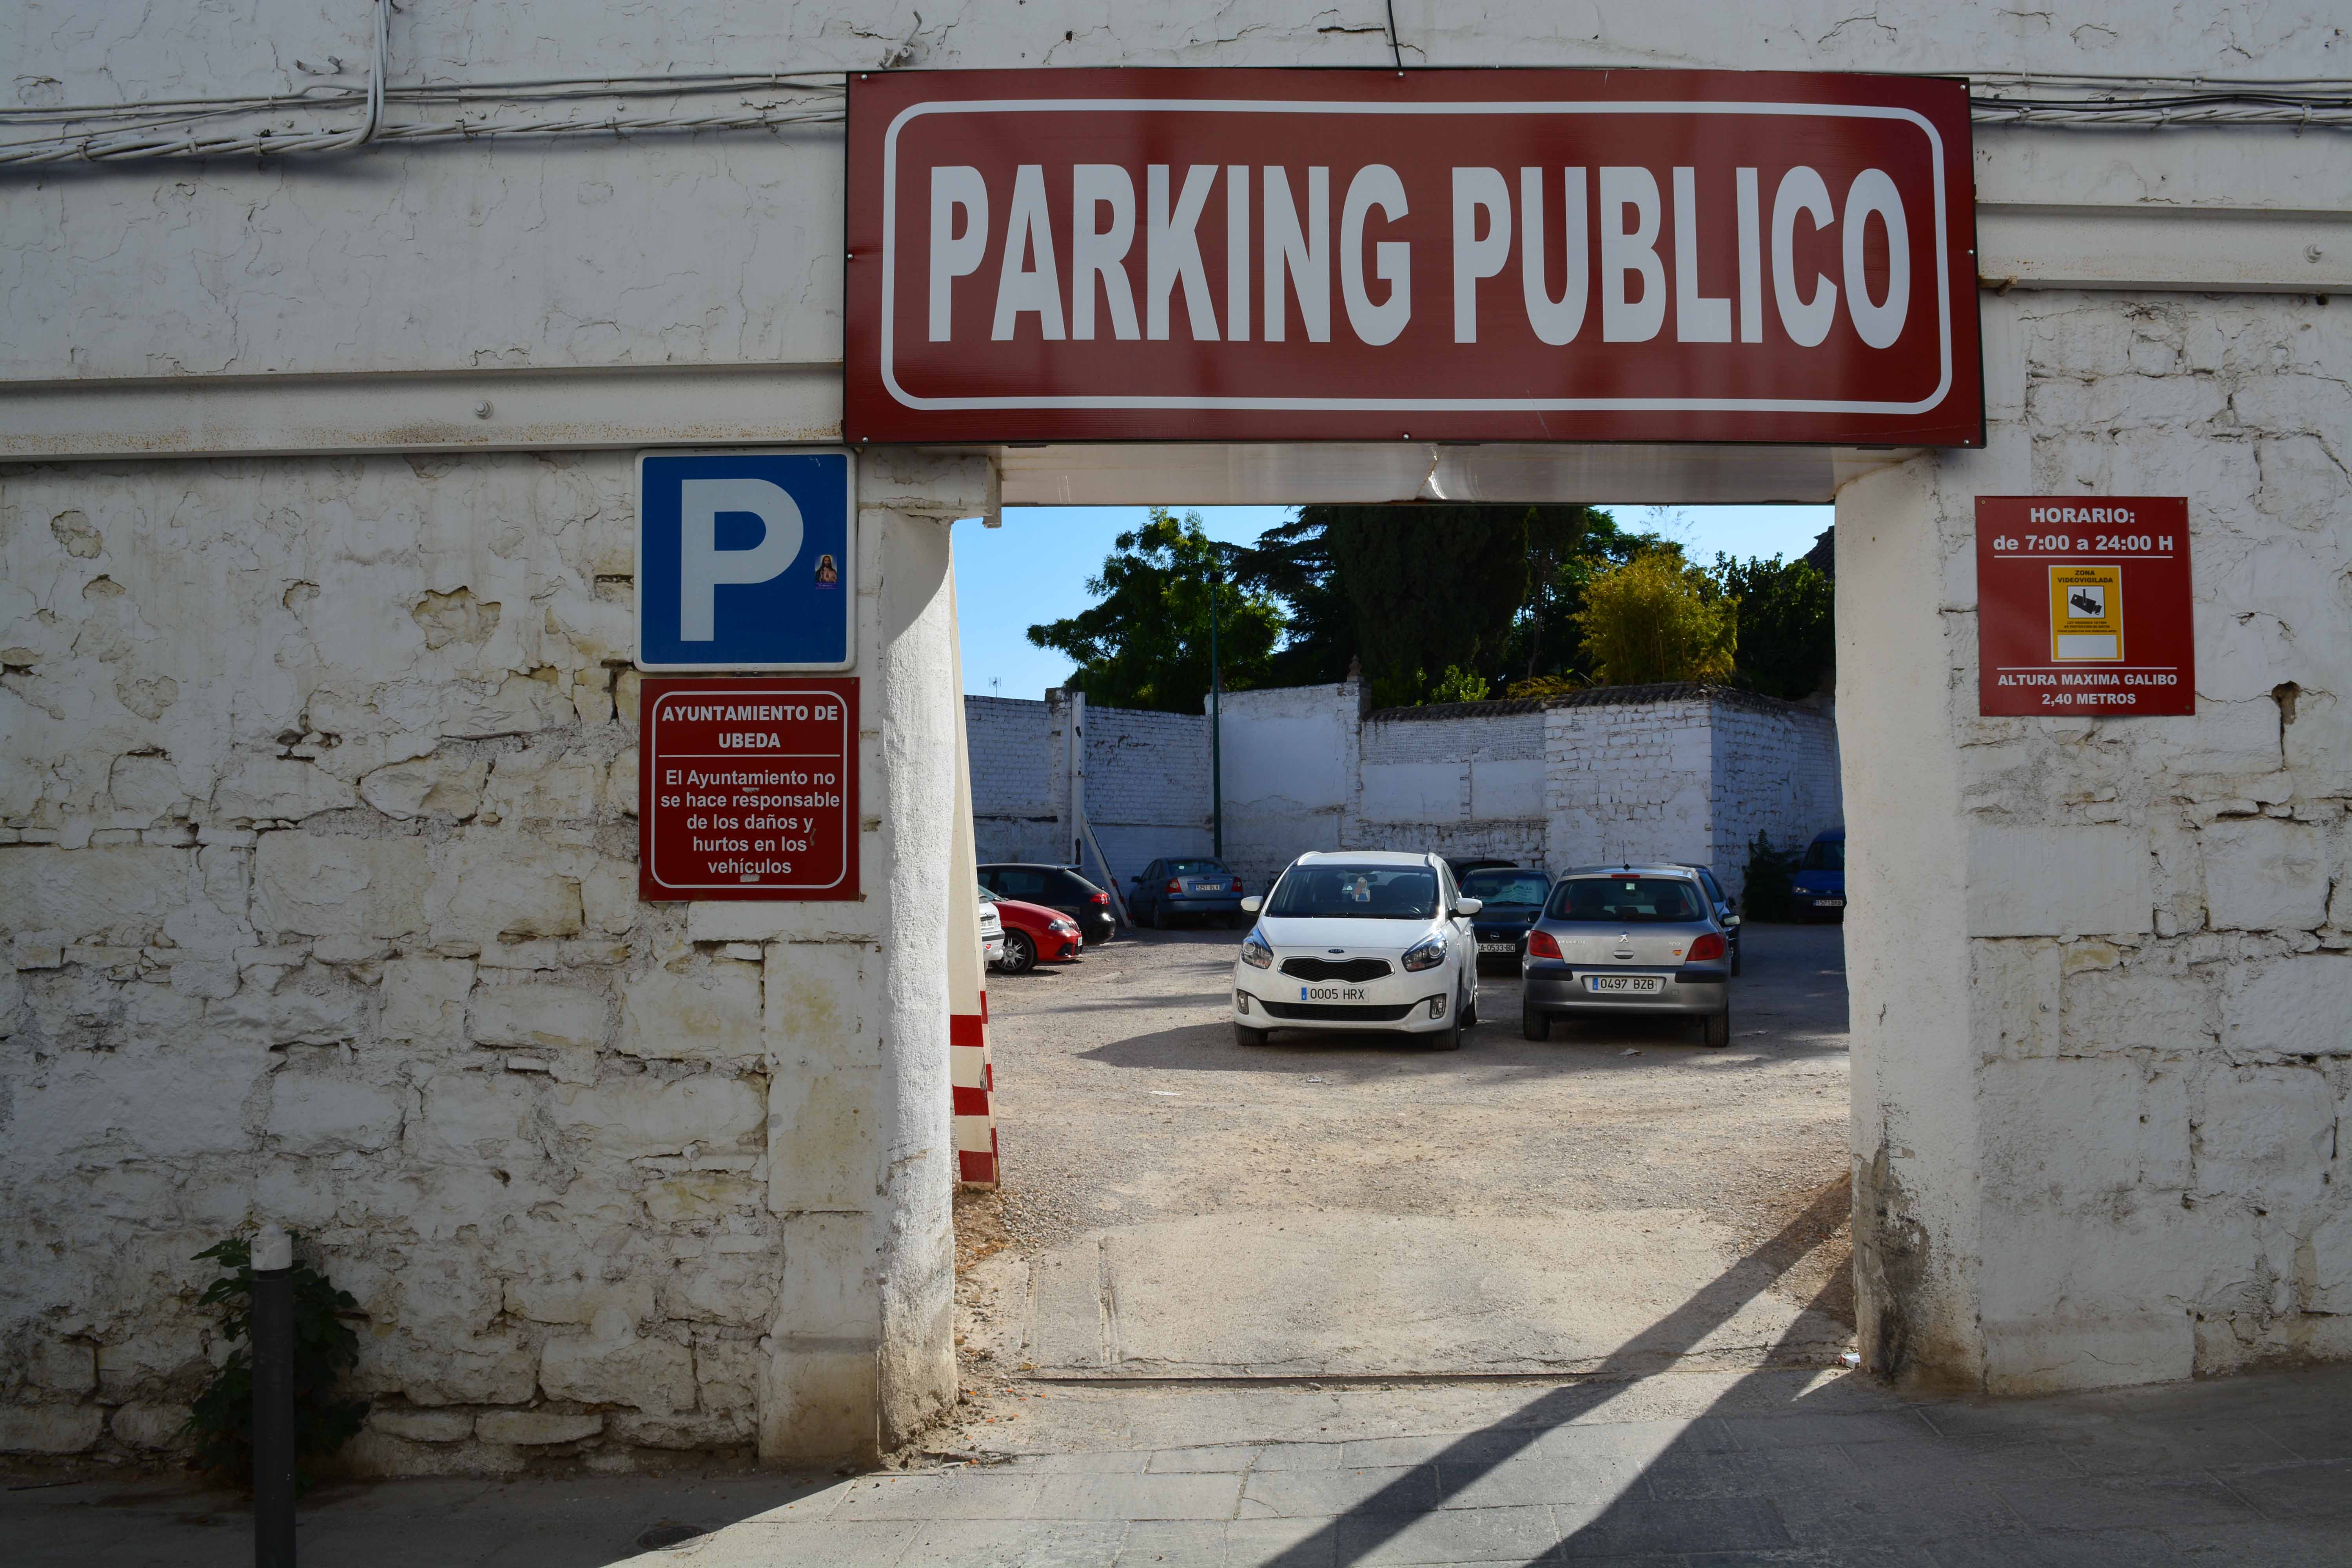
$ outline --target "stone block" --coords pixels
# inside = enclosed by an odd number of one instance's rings
[[[694,1353],[700,1407],[707,1412],[751,1412],[755,1408],[758,1383],[765,1356],[757,1343],[745,1341],[719,1341],[697,1343]]]
[[[526,1081],[512,1075],[475,1072],[450,1072],[435,1075],[423,1088],[421,1118],[411,1128],[409,1137],[420,1157],[455,1158],[488,1163],[537,1158],[539,1150],[532,1133],[533,1095]]]
[[[436,754],[389,765],[363,776],[357,790],[366,803],[385,815],[403,821],[422,817],[466,822],[477,814],[489,770],[488,761]]]
[[[2325,922],[2329,889],[2327,848],[2319,828],[2305,823],[2266,817],[2215,822],[2200,834],[2210,923],[2215,928],[2262,931],[2300,931],[2315,929]]]
[[[633,930],[638,916],[637,877],[635,865],[609,861],[598,864],[580,882],[584,919],[589,925],[608,934],[622,935]]]
[[[473,1436],[476,1417],[470,1411],[433,1409],[394,1409],[377,1407],[368,1415],[368,1427],[410,1442],[438,1444],[462,1441]]]
[[[2053,825],[2044,827],[1980,826],[1970,832],[1967,910],[1969,933],[1979,937],[2140,933],[2151,928],[2150,859],[2146,834],[2121,826]]]
[[[623,750],[615,758],[608,771],[605,786],[604,808],[609,812],[631,818],[637,817],[640,809],[639,748],[632,746]],[[628,723],[635,724],[634,700],[632,697],[625,717]],[[633,677],[635,672],[625,672]]]
[[[2352,955],[2314,952],[2232,966],[2223,989],[2221,1008],[2222,1043],[2234,1052],[2339,1055],[2352,1053]]]
[[[566,753],[556,746],[538,746],[499,756],[491,773],[483,800],[484,817],[509,822],[530,818],[573,819],[594,816],[604,783],[604,767],[593,758]]]
[[[425,929],[425,896],[431,879],[427,847],[423,840],[405,837],[365,838],[278,831],[262,836],[253,853],[257,922],[267,930],[313,936],[341,935],[398,938]]]
[[[615,1412],[607,1427],[614,1440],[641,1447],[686,1450],[721,1448],[751,1443],[754,1436],[754,1423],[747,1409],[715,1414],[652,1415]]]
[[[2142,1069],[2135,1058],[2123,1055],[2094,1058],[2070,1058],[2007,1062],[1987,1070],[1979,1093],[1984,1140],[1983,1172],[1989,1195],[2001,1202],[2076,1208],[2141,1184],[2147,1163],[2142,1150],[2149,1131]]]
[[[638,1277],[614,1280],[558,1279],[509,1280],[505,1287],[506,1310],[531,1321],[554,1324],[586,1325],[595,1321],[601,1312],[620,1311],[625,1324],[635,1324],[652,1317],[655,1308],[655,1286],[650,1279]]]
[[[293,758],[249,757],[240,759],[212,794],[211,815],[226,822],[299,819],[358,805],[360,797],[352,785],[311,763]]]
[[[2220,1030],[2218,989],[2200,973],[2180,975],[2153,973],[2148,965],[2128,964],[2066,974],[2062,984],[2061,1047],[2070,1054],[2087,1055],[2145,1048],[2168,1052],[2198,1051],[2212,1047]]]
[[[96,1445],[103,1430],[106,1413],[102,1407],[88,1405],[0,1405],[0,1453],[61,1455],[83,1452]]]
[[[709,1172],[692,1172],[646,1184],[641,1195],[648,1216],[658,1225],[688,1225],[716,1221],[731,1213],[760,1210],[766,1205],[767,1184],[751,1177]]]
[[[726,1150],[763,1127],[767,1112],[764,1085],[756,1080],[709,1075],[667,1082],[638,1078],[591,1087],[559,1085],[550,1106],[556,1127],[571,1139],[592,1146],[604,1155],[626,1158],[680,1152],[690,1144]]]
[[[677,1260],[661,1288],[663,1315],[671,1319],[746,1327],[765,1326],[774,1316],[781,1264],[776,1249],[761,1255],[719,1255]]]
[[[420,958],[389,960],[383,965],[381,1033],[390,1040],[417,1042],[453,1042],[465,1037],[467,1002],[475,982],[475,965],[471,961]]]
[[[868,997],[868,970],[879,973],[879,952],[865,943],[784,942],[770,947],[765,968],[765,1019],[771,1054],[780,1067],[819,1070],[834,1067],[879,1067],[882,1059],[878,1030],[869,1026],[869,1019],[878,1015],[878,998]]]
[[[82,1395],[94,1392],[98,1385],[95,1347],[89,1343],[44,1337],[36,1340],[26,1349],[23,1371],[31,1385],[49,1392]]]
[[[2282,1065],[2222,1068],[2205,1078],[2192,1099],[2194,1190],[2290,1213],[2316,1201],[2335,1147],[2336,1096],[2325,1075],[2310,1067]]]
[[[534,841],[479,833],[445,848],[425,900],[433,931],[438,940],[469,940],[482,943],[580,935],[583,926],[580,887],[564,859]]]
[[[879,1174],[876,1141],[879,1136],[877,1104],[881,1077],[880,1068],[845,1068],[825,1071],[779,1064],[770,1087],[767,1124],[771,1208],[777,1213],[856,1209],[874,1202]]]
[[[243,1152],[252,1145],[245,1128],[245,1100],[271,1063],[265,1050],[216,1046],[182,1050],[133,1049],[72,1053],[44,1077],[16,1089],[13,1124],[5,1145],[12,1165],[21,1170],[56,1172],[75,1162],[81,1150],[106,1161],[134,1155],[150,1160]]]
[[[79,942],[118,942],[133,947],[149,942],[189,900],[190,850],[117,844],[68,850],[52,847],[16,847],[0,855],[0,918],[10,931],[33,937],[26,951],[37,958]]]
[[[372,1151],[388,1147],[399,1135],[404,1108],[403,1096],[374,1085],[281,1071],[274,1075],[267,1131],[285,1152],[301,1154],[329,1153],[345,1150]]]
[[[135,1449],[156,1451],[173,1451],[189,1446],[190,1441],[182,1432],[192,1413],[189,1406],[176,1404],[131,1403],[115,1409],[109,1425],[115,1439]]]
[[[718,960],[679,975],[659,968],[626,984],[619,1049],[640,1058],[719,1061],[756,1060],[765,1053],[761,969],[753,964]]]
[[[483,1413],[475,1423],[478,1435],[485,1442],[518,1446],[541,1446],[572,1443],[593,1437],[603,1433],[605,1419],[600,1415],[566,1413],[549,1410],[500,1410]]]
[[[602,991],[551,982],[479,986],[471,998],[472,1038],[483,1045],[593,1048],[602,1045],[606,1032],[607,1002]]]
[[[594,1404],[625,1405],[651,1414],[665,1415],[694,1407],[695,1394],[692,1352],[685,1344],[634,1334],[625,1313],[607,1308],[584,1337],[549,1340],[542,1353],[540,1384],[550,1396]]]
[[[206,1029],[226,1038],[273,1046],[298,1044],[337,1044],[356,1038],[362,1025],[361,994],[351,984],[326,970],[312,970],[301,984],[268,990],[248,984],[228,998],[212,1002],[205,1016]]]

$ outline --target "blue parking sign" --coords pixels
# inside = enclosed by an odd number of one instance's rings
[[[840,670],[854,665],[856,506],[854,457],[846,449],[641,452],[638,460],[637,573],[638,668],[651,671]]]

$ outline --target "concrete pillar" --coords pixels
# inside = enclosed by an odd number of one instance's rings
[[[2352,1083],[2352,732],[2339,694],[2352,689],[2343,584],[2352,581],[2352,478],[2315,454],[2311,415],[2268,393],[2287,363],[2347,363],[2352,324],[2287,299],[1987,299],[1988,447],[1915,458],[1850,479],[1837,503],[1838,707],[1848,830],[1847,947],[1853,1047],[1854,1249],[1864,1361],[1903,1383],[2018,1394],[2209,1375],[2259,1365],[2352,1356],[2352,1151],[2338,1135]],[[2171,717],[1979,717],[1974,501],[1977,495],[2188,496],[2197,651],[2197,712]]]
[[[769,1121],[770,1203],[783,1234],[783,1265],[763,1358],[759,1415],[760,1453],[766,1461],[868,1460],[910,1436],[954,1399],[952,1197],[958,1165],[950,1114],[950,921],[971,921],[972,901],[954,871],[958,709],[950,524],[994,506],[994,470],[986,458],[888,450],[862,453],[859,474],[859,658],[865,729],[861,736],[863,897],[857,905],[695,905],[690,926],[698,940],[768,940],[766,1023],[772,1084]]]

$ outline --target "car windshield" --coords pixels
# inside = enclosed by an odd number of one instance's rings
[[[1195,858],[1167,861],[1170,875],[1225,875],[1228,869],[1214,859]]]
[[[1844,842],[1841,839],[1817,839],[1808,847],[1801,868],[1808,870],[1826,870],[1843,871]]]
[[[1519,870],[1472,872],[1462,879],[1461,890],[1464,897],[1478,899],[1490,907],[1497,905],[1538,906],[1543,902],[1548,889],[1548,880],[1539,873]]]
[[[1553,921],[1617,923],[1688,921],[1703,918],[1697,889],[1689,881],[1677,878],[1629,875],[1570,879],[1558,885],[1546,917]]]
[[[1324,865],[1294,866],[1283,878],[1265,910],[1270,917],[1297,919],[1343,918],[1427,920],[1436,912],[1438,881],[1433,870],[1420,867]]]

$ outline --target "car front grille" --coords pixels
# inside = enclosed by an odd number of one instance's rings
[[[1361,983],[1387,976],[1391,973],[1391,965],[1385,960],[1364,958],[1333,961],[1312,957],[1294,957],[1284,960],[1280,973],[1305,981]]]
[[[1278,1019],[1316,1020],[1368,1024],[1397,1022],[1404,1018],[1419,1003],[1378,1005],[1305,1004],[1260,1000],[1258,1005],[1271,1016]]]

